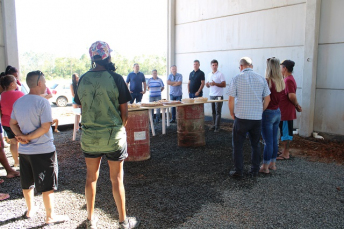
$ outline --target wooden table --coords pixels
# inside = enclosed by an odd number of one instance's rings
[[[169,108],[174,107],[184,106],[188,106],[198,104],[210,103],[219,102],[225,102],[229,100],[209,100],[206,102],[202,102],[188,103],[184,103],[169,105],[164,105],[152,107],[144,107],[129,109],[129,113],[130,111],[147,110],[158,109],[159,107],[162,111],[162,134],[166,134],[166,119],[165,114],[167,109],[167,127],[170,126],[169,117]],[[152,133],[153,136],[155,136],[155,131],[153,121],[153,117],[152,112],[149,112],[149,117]]]

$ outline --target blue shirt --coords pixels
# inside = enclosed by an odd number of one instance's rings
[[[263,111],[263,98],[270,94],[270,90],[268,86],[267,82],[264,77],[254,72],[251,68],[246,68],[238,75],[233,78],[229,86],[229,96],[235,97],[235,105],[234,112],[236,117],[241,119],[256,120],[261,120]]]
[[[148,85],[150,93],[150,97],[157,97],[161,96],[161,88],[164,87],[163,81],[159,78],[155,79],[153,77],[148,80]]]
[[[134,93],[139,93],[143,91],[142,88],[142,83],[145,82],[145,77],[143,73],[141,72],[136,73],[132,72],[128,74],[126,81],[126,83],[130,83],[130,91]]]
[[[170,95],[175,96],[182,96],[182,84],[178,86],[170,86]],[[169,74],[168,79],[169,81],[176,82],[182,82],[183,80],[183,78],[181,74],[177,73],[176,73],[175,77],[173,74]]]

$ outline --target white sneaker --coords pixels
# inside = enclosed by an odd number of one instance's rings
[[[137,228],[139,225],[140,223],[141,222],[134,217],[127,218],[129,217],[127,217],[124,221],[119,223],[120,229],[130,229]]]
[[[86,224],[86,228],[89,229],[97,229],[97,226],[98,218],[96,217],[95,216],[93,220],[88,220],[87,218]]]

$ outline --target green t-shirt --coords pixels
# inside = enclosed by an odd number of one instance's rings
[[[126,131],[123,125],[119,108],[120,104],[126,103],[131,100],[131,96],[122,76],[110,71],[89,71],[80,77],[78,88],[75,97],[75,103],[82,105],[82,124],[81,147],[83,151],[91,154],[94,153],[111,153],[122,149],[126,142]]]

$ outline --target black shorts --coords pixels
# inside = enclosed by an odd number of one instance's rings
[[[4,129],[6,133],[8,138],[10,139],[14,139],[15,138],[15,134],[13,132],[10,127],[3,126],[3,130]]]
[[[19,154],[20,166],[20,173],[21,185],[22,189],[30,189],[35,188],[39,192],[45,192],[53,190],[57,190],[58,184],[58,167],[57,156],[56,152],[50,152],[52,153],[40,154],[29,155],[23,154]]]
[[[108,160],[113,161],[121,161],[125,160],[128,156],[127,149],[127,144],[125,144],[122,148],[122,149],[117,151],[108,153],[98,152],[93,152],[91,153],[83,151],[85,158],[98,158],[103,156],[104,154]]]

